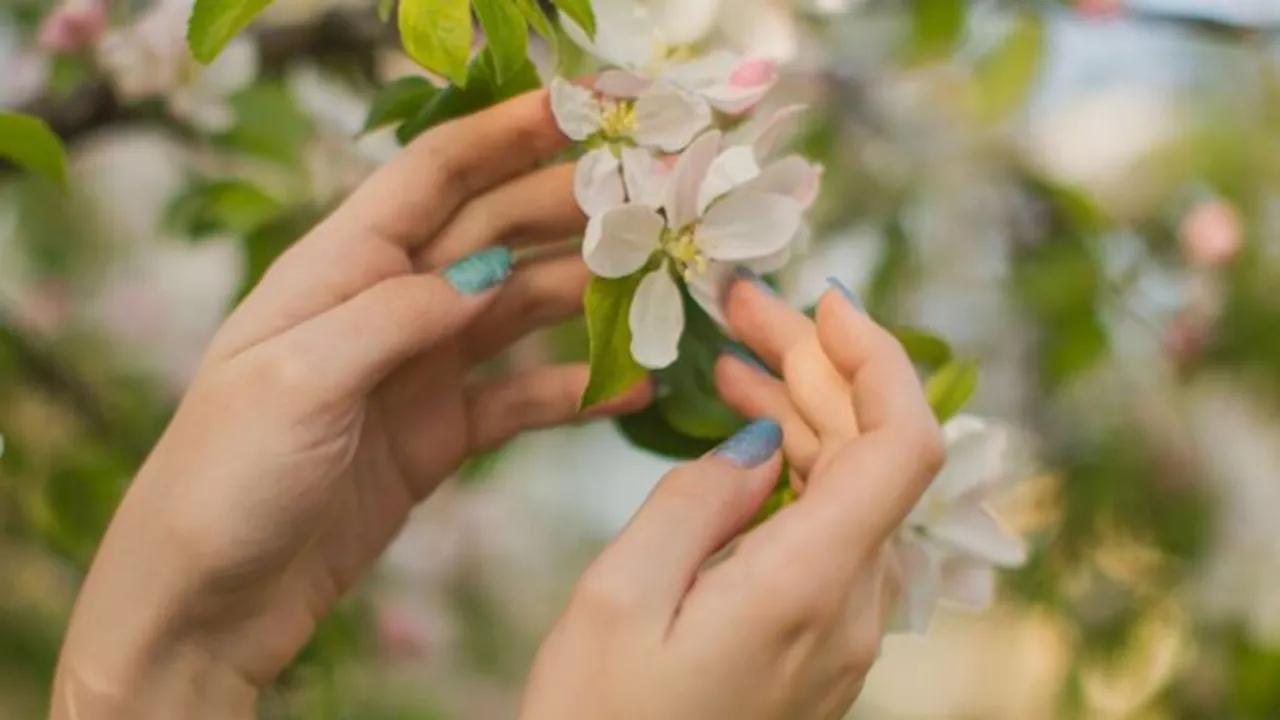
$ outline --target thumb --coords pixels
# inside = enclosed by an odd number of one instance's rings
[[[628,526],[588,572],[579,591],[604,599],[610,605],[624,604],[632,609],[670,621],[705,562],[745,528],[774,487],[780,468],[781,426],[770,420],[757,420],[742,429],[709,455],[673,470],[660,482]]]
[[[437,273],[400,275],[381,281],[347,301],[297,327],[279,339],[293,356],[307,359],[314,377],[322,378],[336,392],[366,392],[409,359],[435,345],[452,338],[471,323],[495,299],[495,290],[511,273],[512,255],[506,247],[492,247],[471,255]]]

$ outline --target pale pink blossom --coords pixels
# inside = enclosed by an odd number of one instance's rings
[[[107,8],[105,0],[61,0],[45,18],[38,31],[38,44],[45,50],[61,53],[77,51],[91,46],[106,30],[108,18]]]
[[[1243,229],[1240,214],[1233,204],[1219,199],[1199,203],[1183,219],[1179,229],[1181,245],[1184,256],[1193,264],[1212,267],[1227,264],[1237,257],[1243,246]]]

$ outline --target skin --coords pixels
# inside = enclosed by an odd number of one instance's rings
[[[428,132],[368,180],[348,201],[281,257],[215,336],[186,397],[117,511],[79,596],[60,657],[51,717],[60,720],[253,717],[257,696],[302,648],[320,618],[371,567],[411,512],[468,458],[525,430],[581,421],[576,403],[589,375],[582,365],[542,367],[499,378],[474,379],[473,368],[532,330],[579,313],[588,273],[576,253],[523,262],[500,286],[472,296],[457,291],[437,271],[487,246],[535,247],[582,231],[585,222],[572,196],[572,165],[540,166],[568,145],[555,127],[545,93],[533,93]],[[895,584],[884,541],[926,486],[942,460],[941,442],[910,364],[893,338],[833,296],[824,299],[816,326],[746,282],[730,293],[727,310],[736,333],[789,378],[784,384],[728,358],[717,368],[723,394],[746,415],[779,419],[808,488],[802,500],[741,540],[729,558],[707,569],[706,561],[742,530],[776,477],[779,456],[751,470],[714,455],[674,471],[586,576],[531,674],[525,718],[833,717],[854,698],[876,649]],[[645,384],[591,416],[635,411],[652,399]]]

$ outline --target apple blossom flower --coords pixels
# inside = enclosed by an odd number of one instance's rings
[[[1235,205],[1224,200],[1212,200],[1198,204],[1183,219],[1179,228],[1180,242],[1183,254],[1193,264],[1206,267],[1215,267],[1228,264],[1238,256],[1242,249],[1244,232],[1240,215]]]
[[[62,0],[42,22],[38,32],[38,43],[43,49],[54,52],[72,52],[90,46],[105,30],[109,19],[105,0]]]
[[[575,193],[580,205],[590,217],[626,200],[621,171],[621,148],[631,146],[667,153],[679,152],[712,123],[711,109],[702,99],[668,83],[657,83],[640,92],[636,97],[611,98],[591,89],[579,86],[558,78],[551,83],[550,96],[553,113],[561,130],[573,140],[596,146],[580,160],[575,177]]]
[[[597,77],[596,88],[602,92],[619,97],[635,97],[659,80],[665,80],[702,97],[716,109],[732,115],[741,114],[757,104],[777,80],[774,61],[762,58],[746,57],[725,49],[701,51],[697,45],[710,33],[720,9],[720,0],[663,0],[642,4],[633,0],[595,0],[596,34],[594,39],[566,17],[564,23],[565,31],[586,51],[617,69],[606,70]]]
[[[190,0],[161,0],[131,26],[108,32],[98,44],[97,53],[99,62],[125,100],[135,100],[156,95],[165,95],[170,110],[175,116],[206,132],[224,132],[233,126],[236,119],[228,98],[252,84],[258,73],[259,59],[257,46],[249,39],[238,37],[232,40],[214,62],[205,67],[191,57],[184,40],[191,5]]]
[[[904,588],[897,625],[913,633],[926,632],[937,601],[942,599],[978,610],[989,606],[995,597],[995,568],[1021,567],[1028,554],[1021,539],[1003,528],[985,506],[991,495],[1014,479],[1009,454],[1010,436],[1006,429],[974,416],[960,415],[947,422],[943,429],[948,449],[948,461],[906,520],[893,543],[903,570]]]
[[[642,365],[655,370],[674,363],[685,322],[682,294],[675,278],[683,278],[695,300],[716,312],[724,283],[737,264],[774,255],[795,237],[802,223],[803,206],[785,187],[791,170],[779,165],[767,167],[754,179],[717,195],[707,176],[718,153],[722,134],[715,130],[700,137],[681,156],[670,172],[646,153],[624,153],[623,168],[632,202],[614,207],[589,221],[583,250],[586,263],[595,275],[615,279],[648,269],[635,294],[629,317],[632,356]]]

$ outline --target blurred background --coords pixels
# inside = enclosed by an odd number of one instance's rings
[[[981,385],[971,410],[1024,428],[1035,441],[1039,471],[1004,498],[1004,516],[1032,541],[1032,562],[1002,578],[999,607],[979,615],[943,611],[926,638],[891,638],[852,717],[872,720],[1118,718],[1280,719],[1280,36],[1279,0],[724,0],[717,32],[734,45],[784,62],[778,102],[803,98],[814,107],[797,147],[827,165],[815,250],[780,277],[797,306],[813,302],[832,273],[861,290],[876,318],[930,328],[982,363]],[[193,71],[182,42],[183,0],[0,0],[0,107],[39,114],[66,140],[71,156],[70,190],[0,167],[0,505],[0,719],[42,718],[59,641],[77,586],[117,501],[174,407],[213,329],[276,255],[397,148],[391,132],[361,133],[376,89],[419,70],[400,52],[393,27],[378,20],[376,0],[280,0],[207,71]],[[378,570],[326,624],[264,704],[262,717],[430,720],[511,718],[531,656],[587,563],[642,500],[669,462],[633,449],[609,423],[535,434],[472,463],[419,511]],[[583,354],[583,329],[570,325],[522,341],[507,360],[517,366]]]

